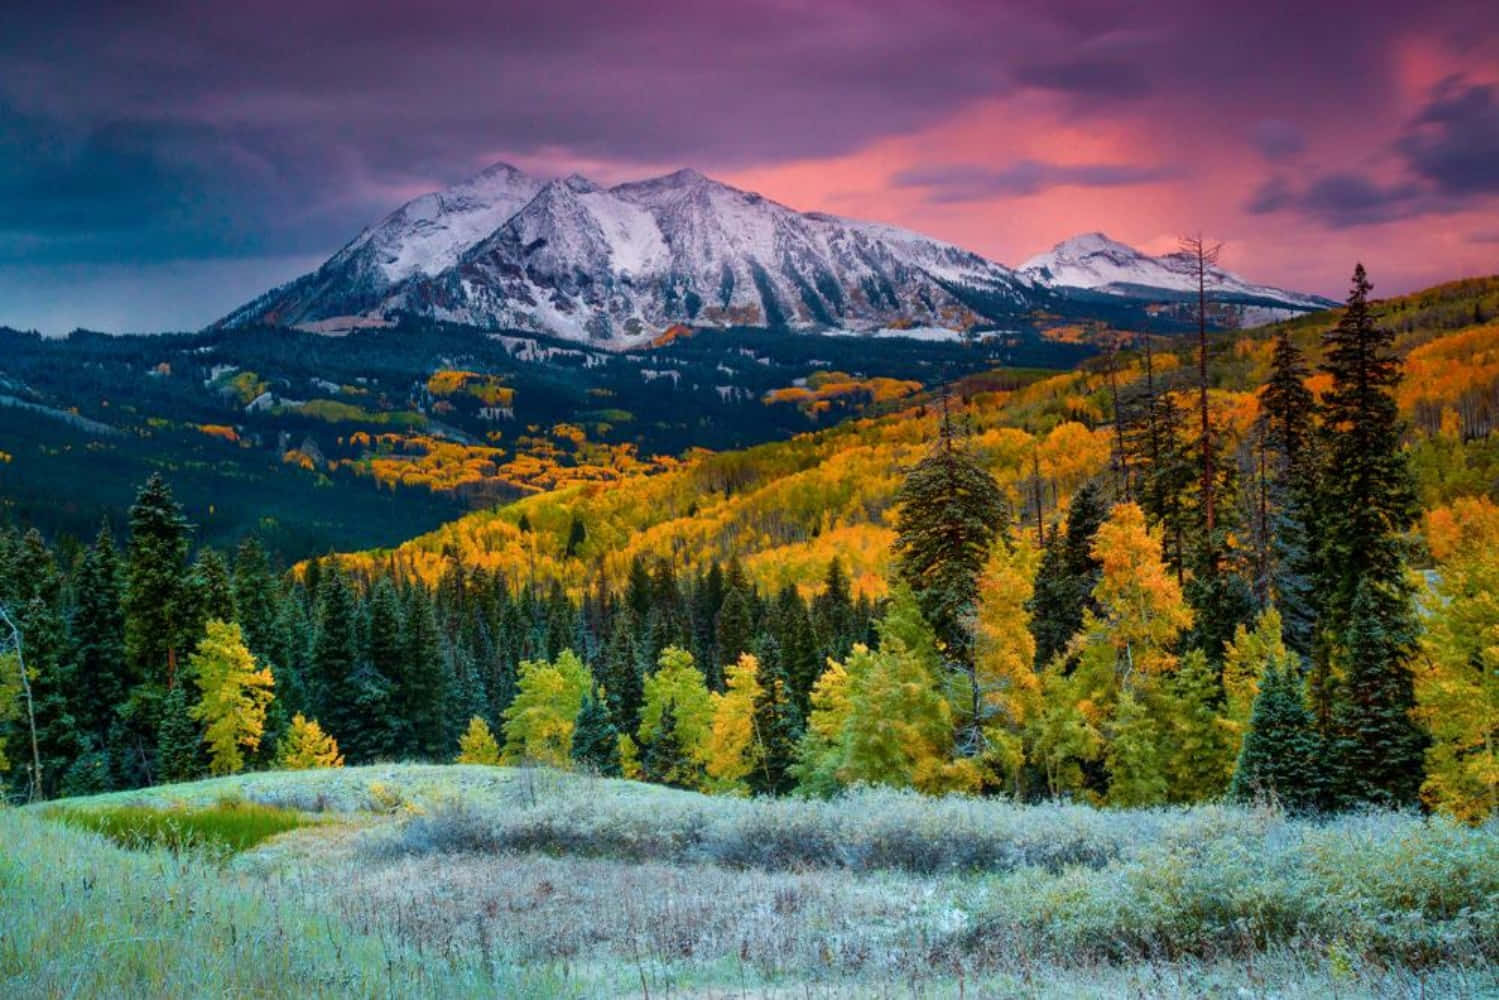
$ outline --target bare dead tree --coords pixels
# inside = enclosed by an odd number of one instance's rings
[[[1114,451],[1114,461],[1118,487],[1125,502],[1131,501],[1132,497],[1117,376],[1120,336],[1116,333],[1109,337],[1109,355],[1108,378],[1112,396],[1113,418],[1115,432]]]
[[[1210,567],[1216,564],[1215,523],[1215,477],[1213,445],[1208,400],[1206,307],[1206,291],[1211,271],[1218,261],[1222,248],[1222,243],[1207,244],[1200,233],[1195,236],[1183,237],[1179,240],[1180,251],[1197,283],[1198,300],[1199,354],[1198,360],[1199,378],[1200,440],[1202,469],[1201,476],[1201,488],[1204,517],[1206,553]]]
[[[0,652],[6,651],[6,645],[13,649],[17,664],[27,714],[32,756],[28,800],[34,802],[41,798],[42,782],[41,765],[32,694],[24,659],[24,652],[21,632],[3,604],[0,604],[0,622],[9,632],[9,637],[0,643]]]

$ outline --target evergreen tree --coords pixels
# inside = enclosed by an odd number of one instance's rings
[[[163,783],[174,783],[194,780],[203,772],[200,760],[201,734],[191,717],[185,682],[179,682],[168,691],[163,702],[157,747],[158,780]]]
[[[437,760],[444,754],[444,747],[451,745],[446,732],[446,721],[448,717],[449,682],[441,638],[432,600],[426,591],[419,587],[411,589],[405,602],[403,648],[398,672],[394,676],[394,709],[407,724],[406,751],[422,759]]]
[[[1298,812],[1314,807],[1320,796],[1321,781],[1318,776],[1317,741],[1311,716],[1305,707],[1302,684],[1293,670],[1272,666],[1262,676],[1229,790],[1229,796],[1242,802],[1268,798],[1278,802],[1289,811]]]
[[[236,552],[232,582],[232,599],[237,621],[241,625],[246,645],[257,659],[269,663],[277,671],[293,665],[282,661],[276,654],[276,623],[279,612],[277,586],[264,550],[253,536],[241,543]]]
[[[1401,443],[1402,428],[1394,392],[1402,377],[1401,362],[1393,350],[1394,332],[1378,324],[1366,297],[1372,287],[1361,264],[1355,270],[1347,307],[1337,326],[1324,336],[1324,358],[1321,370],[1333,379],[1323,399],[1323,424],[1326,436],[1327,466],[1323,484],[1321,547],[1322,591],[1327,604],[1328,624],[1336,634],[1349,627],[1355,595],[1366,579],[1379,586],[1404,589],[1404,553],[1399,535],[1412,525],[1417,507],[1414,483]]]
[[[756,681],[757,693],[753,701],[752,727],[761,748],[757,765],[745,778],[754,794],[776,796],[788,794],[795,788],[796,780],[793,771],[802,731],[802,715],[788,691],[783,674],[769,669],[762,661],[756,661],[757,670]]]
[[[1082,625],[1084,610],[1091,606],[1091,594],[1098,578],[1100,563],[1092,554],[1094,538],[1107,513],[1095,484],[1089,481],[1074,494],[1069,506],[1065,533],[1053,531],[1047,542],[1035,579],[1033,595],[1027,605],[1030,616],[1030,630],[1035,642],[1035,664],[1038,671],[1065,649]]]
[[[183,634],[192,624],[189,597],[184,583],[190,528],[170,490],[159,474],[154,474],[137,496],[129,514],[130,536],[127,553],[127,575],[124,610],[127,660],[135,680],[171,688],[185,644],[196,637]]]
[[[674,704],[663,704],[651,738],[646,743],[642,764],[643,774],[646,780],[671,787],[690,789],[699,787],[701,783],[700,773],[702,766],[681,733],[676,717]]]
[[[214,549],[203,549],[198,553],[189,576],[189,586],[193,617],[192,627],[194,634],[188,636],[193,646],[201,637],[208,621],[232,622],[237,621],[229,569],[222,556]]]
[[[818,647],[817,673],[819,674],[828,658],[841,659],[847,655],[858,636],[855,621],[855,611],[850,591],[850,586],[841,560],[835,557],[829,563],[821,591],[812,601],[811,616]]]
[[[328,731],[339,740],[350,761],[364,763],[394,754],[393,718],[390,708],[391,682],[359,656],[358,604],[349,582],[340,571],[326,570],[319,585],[319,609],[311,659],[315,681],[312,703],[319,708],[319,716],[327,721]]]
[[[57,602],[60,582],[48,555],[47,568],[32,589],[32,596],[13,617],[23,637],[25,663],[30,680],[31,696],[41,768],[40,783],[42,797],[51,798],[59,793],[63,777],[87,747],[86,740],[70,710],[70,699],[76,687],[62,617],[48,597]],[[13,745],[24,746],[29,739],[17,726],[12,733]]]
[[[1407,662],[1415,640],[1407,613],[1410,598],[1403,592],[1392,593],[1364,580],[1357,591],[1345,643],[1344,677],[1335,704],[1331,745],[1333,756],[1333,804],[1342,808],[1367,803],[1402,807],[1416,803],[1424,775],[1423,760],[1428,740],[1413,718],[1414,684]]]
[[[583,520],[575,514],[571,521],[565,552],[565,557],[571,559],[578,555],[580,549],[586,541],[587,537],[586,529]]]
[[[1163,555],[1167,565],[1175,572],[1179,583],[1184,582],[1194,515],[1190,497],[1197,480],[1197,468],[1186,430],[1186,414],[1170,392],[1162,392],[1155,399],[1153,413],[1155,452],[1144,474],[1140,505],[1162,529]]]
[[[1005,501],[992,476],[955,445],[949,423],[944,420],[941,437],[935,448],[912,469],[899,488],[894,551],[902,580],[908,585],[943,646],[945,658],[967,670],[972,663],[972,637],[969,625],[977,599],[978,578],[996,535],[1002,533],[1008,516]]]
[[[947,668],[965,677],[971,702],[965,714],[973,730],[960,742],[969,752],[978,752],[984,743],[977,727],[981,718],[980,687],[975,676],[972,624],[977,603],[979,577],[996,536],[1003,538],[1008,516],[1005,500],[992,476],[955,445],[945,409],[938,445],[908,474],[897,493],[896,539],[893,548],[900,577],[907,584],[938,639]]]
[[[778,594],[774,611],[772,631],[777,642],[780,660],[774,665],[782,676],[787,692],[792,699],[798,713],[804,714],[807,709],[810,692],[826,660],[820,656],[817,640],[807,606],[796,587],[788,584]]]
[[[125,664],[123,598],[118,557],[112,535],[106,522],[101,528],[93,544],[79,560],[74,586],[75,598],[71,627],[76,685],[72,700],[78,724],[95,749],[112,749],[111,730],[116,725],[118,707],[123,704],[130,681]]]
[[[616,777],[620,776],[619,733],[609,715],[607,702],[594,691],[590,691],[584,698],[574,725],[571,758],[575,764],[587,770],[605,777]]]
[[[1261,394],[1265,446],[1274,457],[1268,489],[1271,553],[1270,579],[1272,595],[1284,613],[1285,638],[1291,649],[1303,657],[1311,654],[1317,615],[1316,562],[1317,543],[1315,533],[1319,489],[1315,398],[1305,384],[1310,372],[1301,351],[1295,346],[1285,328],[1277,334],[1269,378]]]
[[[624,614],[615,615],[614,626],[604,652],[603,661],[596,676],[609,705],[610,714],[619,724],[624,732],[634,732],[638,727],[643,694],[640,666],[628,619]]]
[[[1393,351],[1394,333],[1378,324],[1366,298],[1372,287],[1361,264],[1355,270],[1347,307],[1337,326],[1325,335],[1323,370],[1333,381],[1323,400],[1327,463],[1323,481],[1319,560],[1324,617],[1313,677],[1315,703],[1333,761],[1334,801],[1342,806],[1367,801],[1399,805],[1414,803],[1421,783],[1425,738],[1409,716],[1414,700],[1410,661],[1419,629],[1406,576],[1402,535],[1414,521],[1416,498],[1414,483],[1401,442],[1401,426],[1394,391],[1401,378],[1401,361]]]
[[[740,655],[754,651],[754,629],[750,595],[748,585],[731,580],[719,611],[716,626],[716,649],[720,659],[733,663]],[[721,682],[712,690],[722,690]]]

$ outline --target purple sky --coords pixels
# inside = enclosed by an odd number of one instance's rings
[[[315,264],[396,204],[502,159],[544,175],[579,171],[608,182],[689,166],[792,205],[905,225],[1013,264],[1078,231],[1098,229],[1152,251],[1171,247],[1178,232],[1200,230],[1227,243],[1225,263],[1259,280],[1340,296],[1354,258],[1363,257],[1383,294],[1499,268],[1499,3],[1473,2],[1257,3],[950,2],[679,2],[434,2],[50,3],[10,0],[0,31],[0,323],[60,332],[79,324],[108,330],[192,328]]]

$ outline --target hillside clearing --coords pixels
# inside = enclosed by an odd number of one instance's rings
[[[68,810],[258,803],[319,814],[322,819],[230,858],[155,848],[132,852],[24,809],[0,812],[0,989],[6,996],[235,994],[513,996],[723,995],[852,996],[1487,996],[1499,987],[1499,829],[1375,812],[1316,823],[1232,807],[1102,812],[1069,805],[1016,806],[1001,800],[938,799],[867,790],[835,802],[716,799],[644,785],[532,770],[402,765],[243,776],[65,802]]]

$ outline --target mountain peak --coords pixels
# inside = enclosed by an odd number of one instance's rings
[[[543,182],[505,163],[495,163],[465,182],[407,203],[339,252],[315,273],[268,293],[220,322],[228,326],[268,323],[330,329],[329,323],[369,324],[407,313],[480,328],[532,330],[616,347],[639,343],[676,324],[846,330],[929,327],[960,331],[1021,316],[1071,290],[1087,289],[1151,303],[1181,299],[1187,279],[1169,258],[1151,257],[1097,232],[1079,234],[1028,262],[1020,273],[959,247],[892,226],[803,212],[711,179],[693,168],[606,188],[579,174]],[[1293,312],[1322,307],[1322,302],[1215,273],[1215,292],[1253,306]]]

